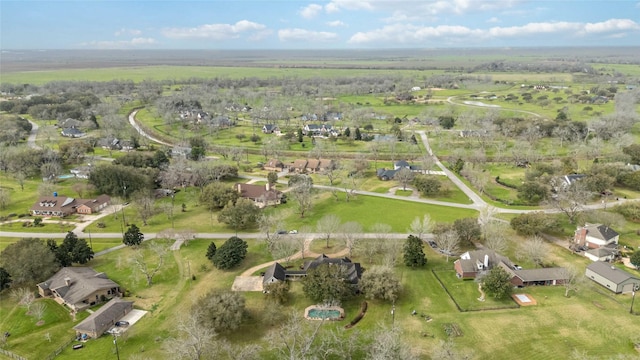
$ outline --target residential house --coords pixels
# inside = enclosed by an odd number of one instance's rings
[[[260,185],[250,184],[236,183],[234,187],[238,192],[241,197],[252,200],[260,209],[270,205],[276,205],[281,203],[283,197],[283,193],[275,189],[275,186],[270,184]]]
[[[508,267],[513,268],[513,263],[508,258],[501,255],[492,250],[477,250],[465,252],[460,257],[460,258],[454,261],[454,268],[458,277],[463,279],[474,278],[479,274],[489,270],[501,263],[505,263]]]
[[[305,173],[308,161],[305,159],[296,159],[294,162],[289,165],[289,172],[301,173]]]
[[[574,234],[574,243],[579,246],[591,249],[600,248],[609,245],[617,245],[619,240],[619,234],[609,226],[598,224],[585,224],[584,226],[578,227]]]
[[[103,194],[94,199],[76,199],[71,197],[59,196],[55,192],[53,196],[48,196],[40,197],[36,203],[30,208],[30,214],[34,216],[51,216],[64,217],[75,213],[84,214],[92,214],[98,212],[110,204],[110,197]]]
[[[271,159],[263,166],[264,170],[271,171],[277,171],[279,172],[283,171],[284,167],[285,167],[283,162],[277,159]]]
[[[62,129],[71,128],[78,128],[82,127],[83,123],[82,121],[71,118],[66,118],[68,119],[60,120],[58,121],[57,126]]]
[[[514,267],[510,267],[502,262],[499,265],[509,274],[511,275],[511,283],[515,286],[519,287],[539,285],[545,286],[546,285],[560,285],[565,283],[568,279],[568,274],[565,269],[560,267],[528,269],[521,269]]]
[[[585,276],[613,292],[617,294],[630,292],[640,287],[640,278],[605,262],[597,261],[588,265],[586,269]]]
[[[510,281],[514,286],[551,285],[557,285],[562,284],[567,281],[566,271],[561,267],[549,268],[524,269],[512,263],[510,259],[497,253],[492,250],[483,250],[470,251],[461,255],[459,259],[454,262],[454,268],[458,277],[464,279],[472,279],[487,272],[497,266],[503,268],[511,277]]]
[[[593,261],[610,261],[614,260],[618,253],[617,245],[607,245],[602,247],[590,249],[584,252],[584,256],[588,258]]]
[[[97,338],[106,332],[115,325],[116,322],[133,310],[133,301],[126,301],[118,297],[115,297],[108,302],[84,320],[74,327],[77,336],[81,336],[85,334],[92,338]]]
[[[40,296],[53,298],[57,302],[68,307],[75,312],[82,310],[116,296],[121,296],[122,291],[118,284],[108,278],[104,272],[99,273],[88,267],[64,267],[49,279],[37,285]]]
[[[408,162],[404,160],[399,160],[394,163],[394,170],[399,170],[404,168],[409,170],[413,172],[417,172],[422,173],[423,171],[422,167],[418,165],[412,165]]]
[[[313,260],[304,262],[303,270],[307,272],[320,266],[323,265],[339,266],[343,268],[345,277],[345,279],[353,285],[357,285],[362,275],[362,269],[359,263],[353,263],[350,259],[346,257],[340,258],[330,258],[324,254],[323,254]]]
[[[306,170],[307,172],[314,173],[318,172],[320,167],[320,160],[318,159],[310,159],[307,161]]]
[[[191,154],[191,148],[189,147],[175,146],[171,148],[171,150],[170,154],[172,158],[186,158],[190,156]]]
[[[65,137],[76,138],[82,137],[86,135],[86,134],[77,128],[73,127],[69,128],[65,128],[61,131],[61,135]]]
[[[303,128],[303,134],[313,136],[338,136],[340,133],[329,124],[324,124],[320,125],[316,124],[306,124]]]
[[[286,281],[286,272],[285,268],[281,265],[276,262],[267,269],[263,277],[263,286],[280,281]]]
[[[357,287],[363,271],[359,263],[353,263],[348,257],[338,258],[330,258],[322,253],[322,255],[313,260],[309,260],[305,262],[301,270],[290,270],[286,269],[276,262],[266,270],[263,279],[263,285],[279,281],[283,281],[287,279],[305,277],[308,271],[323,265],[339,266],[343,268],[344,272],[345,280]]]
[[[319,159],[318,170],[319,171],[321,172],[333,168],[331,167],[335,167],[335,164],[333,160],[331,159]]]
[[[70,168],[70,173],[74,175],[77,178],[84,179],[88,179],[92,168],[90,165],[86,165],[88,166],[83,166],[71,169]]]
[[[273,124],[264,124],[262,128],[262,132],[266,134],[280,134],[280,130],[278,126]]]
[[[379,179],[383,181],[388,181],[393,179],[398,170],[386,169],[387,168],[376,169],[376,174]]]

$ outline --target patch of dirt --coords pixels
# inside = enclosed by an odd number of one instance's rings
[[[601,304],[595,301],[593,301],[594,306],[595,306],[600,309],[605,309],[605,307]]]
[[[36,326],[41,326],[45,324],[45,321],[43,320],[39,320],[36,324]]]

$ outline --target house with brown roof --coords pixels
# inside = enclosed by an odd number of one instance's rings
[[[270,184],[260,185],[252,184],[236,183],[234,187],[238,192],[240,196],[251,200],[260,208],[266,207],[267,206],[280,204],[283,196],[282,192],[275,189],[275,185]]]
[[[115,297],[107,303],[73,328],[79,336],[86,334],[90,337],[97,338],[106,332],[116,324],[116,322],[133,310],[133,301],[126,301],[118,297]]]
[[[122,295],[122,291],[119,285],[107,277],[105,273],[101,272],[99,273],[88,267],[64,267],[49,279],[37,285],[39,296],[52,298],[57,302],[68,307],[73,311],[76,312],[97,304],[113,297]]]
[[[271,171],[275,171],[282,172],[285,166],[283,162],[277,159],[271,159],[263,166],[264,170]]]
[[[320,160],[318,159],[308,159],[307,162],[306,171],[311,173],[315,173],[319,171],[320,165]]]
[[[110,197],[107,195],[101,195],[94,199],[76,199],[71,197],[59,196],[55,192],[53,196],[46,196],[40,197],[36,203],[31,208],[29,213],[33,216],[50,216],[63,217],[77,213],[82,214],[93,214],[105,208],[110,202]]]
[[[295,159],[294,162],[289,165],[289,172],[301,173],[305,173],[307,165],[307,160],[305,159]]]

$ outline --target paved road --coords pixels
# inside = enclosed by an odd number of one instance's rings
[[[164,141],[156,138],[146,133],[138,124],[135,119],[136,113],[137,115],[138,110],[136,110],[129,114],[128,119],[129,122],[132,127],[142,136],[152,141],[166,146],[173,147],[174,145]]]

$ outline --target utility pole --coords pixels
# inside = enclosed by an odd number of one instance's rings
[[[632,291],[632,300],[630,310],[630,314],[633,314],[633,308],[635,297],[636,291],[640,290],[640,285],[634,285],[634,287]]]
[[[120,360],[119,353],[119,351],[117,343],[117,337],[115,333],[111,334],[113,335],[113,342],[115,346],[116,351],[117,359]]]

